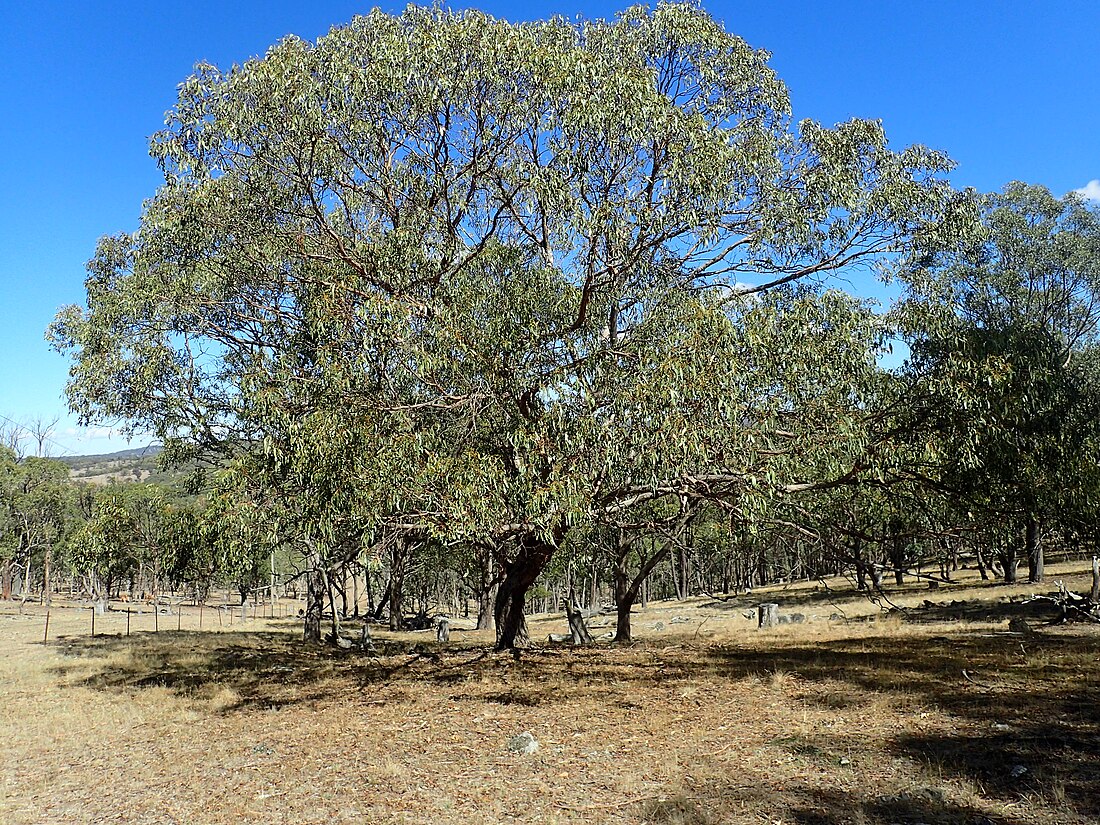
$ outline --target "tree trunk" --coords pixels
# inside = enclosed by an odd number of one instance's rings
[[[1005,583],[1014,585],[1017,581],[1017,570],[1018,558],[1016,542],[1016,537],[1014,536],[1002,544],[1000,552],[1000,558],[1003,569],[1003,578]]]
[[[403,588],[408,552],[408,543],[403,539],[395,542],[391,551],[391,571],[388,589],[389,599],[389,630],[398,632],[404,625],[403,612],[404,608],[403,597]]]
[[[340,636],[340,615],[336,608],[335,588],[331,571],[322,571],[325,588],[328,598],[331,615],[330,619],[331,625],[331,643],[335,645],[339,644]]]
[[[866,568],[862,556],[862,540],[858,537],[854,537],[852,545],[857,583],[857,589],[864,592],[867,588],[866,575]]]
[[[900,536],[895,532],[892,538],[891,547],[891,559],[896,585],[901,586],[905,584],[906,562],[905,551],[905,547]]]
[[[494,609],[497,586],[493,550],[487,547],[478,550],[479,581],[477,587],[477,596],[478,608],[476,630],[495,630]]]
[[[318,644],[322,642],[321,626],[325,592],[325,582],[319,559],[311,559],[311,566],[306,575],[307,586],[306,595],[306,605],[303,626],[303,638],[306,643]]]
[[[679,570],[681,578],[681,582],[678,588],[679,593],[682,600],[689,598],[691,593],[691,561],[688,549],[686,545],[681,545],[679,552]]]
[[[571,596],[566,608],[566,612],[571,638],[573,645],[578,646],[592,643],[593,639],[585,624],[583,614]]]
[[[12,596],[12,582],[13,578],[12,567],[12,558],[4,559],[2,567],[0,570],[0,599],[7,600],[11,600]]]
[[[647,558],[642,560],[639,571],[631,581],[628,574],[627,563],[632,543],[625,535],[621,535],[617,546],[615,567],[613,572],[615,589],[616,615],[616,625],[615,642],[624,643],[632,641],[631,610],[640,592],[645,596],[648,579],[652,572],[667,556],[671,556],[671,551],[677,539],[681,536],[693,517],[693,511],[686,507],[673,533]]]
[[[1029,582],[1034,583],[1042,582],[1044,578],[1044,553],[1042,543],[1039,539],[1039,527],[1035,519],[1028,519],[1025,530],[1025,550],[1028,562],[1029,576]]]
[[[871,577],[873,589],[876,591],[881,591],[883,582],[882,580],[883,570],[883,566],[875,562],[870,562],[868,571]]]
[[[982,581],[989,581],[989,575],[984,554],[980,547],[975,547],[975,558]]]
[[[504,577],[498,588],[495,604],[494,616],[496,624],[498,650],[513,650],[527,645],[528,639],[524,610],[526,593],[550,560],[557,548],[556,541],[545,541],[533,536],[526,536],[521,539],[514,559],[504,567]]]
[[[1090,599],[1093,604],[1100,604],[1100,558],[1094,556],[1092,559],[1092,586],[1090,595]]]
[[[44,579],[42,595],[42,602],[46,607],[50,607],[52,603],[52,547],[48,547],[45,553],[43,575]]]

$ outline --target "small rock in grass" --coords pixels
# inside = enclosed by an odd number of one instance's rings
[[[1018,764],[1013,766],[1010,772],[1011,778],[1018,779],[1025,775],[1029,772],[1027,767]]]
[[[536,753],[540,747],[539,743],[530,732],[524,732],[512,738],[508,744],[508,749],[515,753],[523,755],[530,755]]]

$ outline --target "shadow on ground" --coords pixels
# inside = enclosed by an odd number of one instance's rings
[[[776,677],[786,681],[794,700],[817,708],[838,709],[884,698],[915,717],[925,711],[945,714],[956,722],[958,733],[923,734],[917,725],[899,734],[875,734],[873,720],[868,720],[873,752],[923,764],[928,775],[966,780],[986,797],[1012,804],[1034,803],[1076,813],[1065,822],[1100,822],[1100,634],[1087,629],[1062,629],[1022,634],[953,629],[810,641],[793,638],[750,639],[746,645],[537,648],[516,656],[490,652],[481,647],[377,641],[375,654],[304,646],[293,634],[276,632],[212,633],[166,632],[128,637],[72,638],[58,644],[65,655],[83,658],[61,666],[78,684],[100,690],[133,691],[156,686],[199,697],[217,685],[231,688],[237,699],[225,712],[327,700],[400,702],[426,684],[442,688],[453,702],[530,706],[583,698],[595,706],[643,713],[647,689],[662,685]],[[829,795],[807,788],[786,816],[800,825],[836,825],[853,821],[854,810],[868,823],[983,823],[1017,825],[1028,819],[997,819],[960,806],[931,789],[926,793],[891,794],[890,789],[869,789],[865,797]],[[710,822],[707,805],[693,794],[679,799],[672,788],[668,798],[638,815],[650,822]],[[837,749],[838,740],[779,745],[803,754]],[[859,744],[860,730],[835,734]]]
[[[718,654],[720,672],[730,678],[742,678],[761,671],[790,674],[804,682],[806,700],[831,706],[836,692],[822,687],[841,683],[861,693],[892,697],[904,705],[949,713],[958,720],[958,734],[929,736],[913,732],[894,737],[887,747],[897,756],[918,760],[939,775],[967,779],[986,795],[1006,800],[1042,799],[1077,810],[1090,822],[1100,818],[1100,634],[1057,631],[1028,634],[955,632],[941,636],[874,637],[823,642],[812,646],[787,646],[771,650],[728,649]],[[927,800],[884,800],[885,821],[911,821],[891,809],[927,805]],[[924,811],[909,818],[925,822],[982,822],[976,819]],[[831,822],[840,820],[810,818],[796,821]]]

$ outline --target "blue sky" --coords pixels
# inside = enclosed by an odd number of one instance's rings
[[[100,235],[136,229],[143,201],[161,182],[145,144],[175,100],[175,89],[199,59],[225,65],[248,59],[290,32],[311,39],[371,7],[347,2],[265,1],[167,3],[11,1],[0,10],[0,42],[6,63],[0,84],[0,229],[0,415],[13,419],[61,415],[52,450],[55,454],[109,451],[127,446],[104,427],[80,431],[66,414],[62,394],[68,363],[47,348],[42,334],[59,306],[83,301],[83,267]],[[973,0],[937,2],[737,2],[712,0],[703,6],[731,31],[773,54],[771,63],[790,89],[795,115],[831,124],[854,116],[882,118],[893,146],[922,143],[945,151],[959,163],[953,182],[991,191],[1014,179],[1043,184],[1059,195],[1100,179],[1100,2],[1082,0],[1043,4]],[[626,3],[490,1],[476,6],[508,19],[536,19],[555,15],[611,16]]]

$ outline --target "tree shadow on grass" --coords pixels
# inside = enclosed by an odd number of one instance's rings
[[[941,634],[918,632],[808,642],[792,637],[765,640],[773,647],[719,647],[535,648],[518,657],[491,652],[480,646],[420,644],[376,639],[377,655],[307,646],[290,634],[274,632],[168,633],[62,639],[62,652],[89,660],[64,666],[81,685],[115,692],[165,687],[183,696],[203,696],[222,685],[233,690],[236,700],[222,711],[279,707],[305,702],[377,700],[399,702],[425,684],[445,689],[451,700],[531,707],[571,699],[609,707],[655,686],[714,680],[758,679],[764,674],[798,674],[792,683],[797,701],[835,710],[838,692],[860,702],[874,696],[890,698],[913,711],[936,710],[957,721],[957,733],[940,725],[932,735],[913,728],[875,744],[879,750],[926,765],[930,775],[966,780],[987,796],[1022,805],[1039,798],[1045,807],[1078,812],[1077,823],[1100,819],[1100,633],[1056,630],[1028,636],[955,630]],[[791,810],[791,820],[805,824],[847,822],[855,804],[868,822],[991,823],[1016,825],[1013,820],[993,820],[936,797],[873,796],[832,800],[806,788],[804,807]],[[838,742],[811,743],[832,749]]]
[[[60,638],[57,646],[65,656],[90,660],[95,671],[78,677],[77,684],[106,691],[129,691],[147,688],[165,688],[185,697],[201,697],[220,687],[229,688],[239,698],[223,710],[227,712],[253,707],[274,708],[333,697],[356,687],[356,682],[388,681],[420,656],[415,646],[399,643],[377,644],[374,655],[304,644],[291,634],[274,631],[218,632],[164,631],[128,636],[110,635]],[[59,674],[86,673],[86,668],[74,663],[58,667]]]
[[[790,806],[788,813],[789,820],[796,825],[842,825],[855,821],[872,825],[896,825],[902,823],[923,823],[927,825],[1023,825],[1025,820],[1008,818],[983,811],[970,805],[949,800],[936,788],[921,788],[896,794],[887,793],[866,797],[835,791],[810,790],[804,794],[804,803]],[[858,819],[852,815],[857,812]]]
[[[1026,825],[1027,820],[1007,817],[985,811],[964,802],[950,800],[938,788],[916,787],[904,792],[892,793],[871,787],[866,794],[801,786],[789,787],[778,793],[760,786],[748,786],[731,781],[713,781],[684,787],[674,786],[659,796],[638,803],[633,810],[637,820],[655,825],[713,825],[733,821],[743,821],[746,812],[757,812],[756,821],[786,823],[793,825],[911,825]]]
[[[1051,623],[1058,619],[1061,611],[1051,602],[1024,599],[1016,600],[1006,598],[1002,600],[976,599],[934,601],[928,598],[918,607],[897,611],[905,621],[913,623],[934,623],[958,621],[992,623],[1009,621],[1015,618],[1022,618],[1032,623]]]
[[[1100,819],[1100,668],[1100,634],[1086,632],[1039,634],[1027,638],[1008,634],[955,633],[941,636],[872,637],[821,642],[812,646],[790,645],[766,651],[733,649],[718,654],[720,672],[733,679],[767,671],[798,674],[804,682],[807,701],[829,698],[822,684],[846,683],[860,692],[900,698],[919,707],[943,711],[958,719],[958,734],[908,732],[892,738],[886,746],[895,755],[920,761],[941,775],[966,779],[987,795],[1010,801],[1042,799],[1079,812],[1088,823]]]

